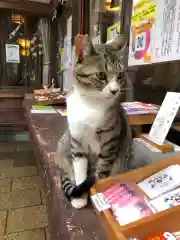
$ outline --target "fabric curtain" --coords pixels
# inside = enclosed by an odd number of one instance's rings
[[[48,85],[50,81],[50,23],[48,19],[40,19],[38,27],[41,35],[43,46],[43,86],[46,85]]]

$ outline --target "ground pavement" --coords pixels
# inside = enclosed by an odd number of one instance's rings
[[[11,142],[7,143],[0,143],[0,240],[49,240],[47,215],[46,211],[45,198],[41,186],[40,179],[38,175],[36,166],[35,159],[30,142]]]

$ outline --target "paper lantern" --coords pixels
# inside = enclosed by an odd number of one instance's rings
[[[24,56],[29,56],[30,55],[30,51],[29,50],[21,49],[21,55]]]
[[[21,24],[24,23],[24,17],[21,15],[17,13],[12,13],[12,14],[11,18],[13,22],[17,24]]]
[[[30,41],[28,40],[23,39],[19,39],[19,41],[18,41],[21,47],[26,48],[26,49],[30,48]]]

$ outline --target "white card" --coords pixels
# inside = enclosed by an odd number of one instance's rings
[[[177,189],[171,192],[161,195],[161,196],[150,201],[150,204],[158,211],[162,211],[176,206],[180,205],[180,188]]]
[[[171,166],[155,174],[141,182],[137,185],[152,199],[153,199],[165,193],[174,189],[179,186],[180,186],[180,180],[179,175],[180,177],[180,165],[171,165]]]
[[[149,136],[150,139],[160,145],[162,145],[164,142],[171,126],[174,119],[180,106],[180,93],[172,92],[168,92],[163,102],[155,119],[150,131]]]
[[[6,62],[9,63],[20,63],[20,54],[19,45],[15,44],[6,44]]]
[[[93,203],[93,204],[97,209],[99,212],[109,209],[111,207],[110,205],[105,198],[104,199],[103,193],[99,193],[97,194],[96,194],[92,196],[91,195],[91,199]]]

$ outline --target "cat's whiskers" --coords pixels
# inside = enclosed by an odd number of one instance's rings
[[[133,89],[131,88],[124,88],[119,90],[122,91],[126,90],[131,91]]]
[[[132,91],[132,88],[122,88],[124,89],[120,89],[120,92],[125,90],[130,91]]]

